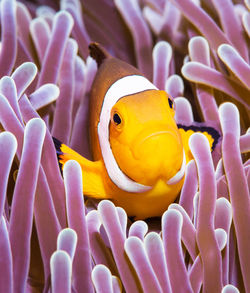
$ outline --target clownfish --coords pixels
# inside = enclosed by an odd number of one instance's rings
[[[212,151],[217,143],[220,136],[218,132],[211,127],[204,127],[177,125],[174,118],[175,112],[174,100],[164,91],[158,89],[134,67],[112,56],[96,43],[92,43],[89,47],[91,57],[95,59],[98,66],[98,70],[92,85],[90,96],[90,117],[89,126],[91,147],[94,161],[88,160],[55,138],[54,140],[60,165],[62,169],[67,160],[77,160],[82,169],[83,192],[86,196],[99,199],[111,199],[115,205],[124,208],[128,215],[140,219],[163,215],[169,204],[176,199],[183,185],[186,164],[193,158],[188,146],[188,140],[192,133],[198,131],[204,133],[208,139]]]

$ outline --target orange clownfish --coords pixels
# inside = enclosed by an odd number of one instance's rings
[[[138,219],[142,219],[161,215],[176,198],[182,187],[184,179],[186,165],[192,156],[188,146],[188,140],[191,134],[197,131],[202,132],[207,136],[212,150],[215,146],[219,138],[218,132],[210,127],[198,127],[177,125],[174,118],[174,101],[165,91],[159,90],[134,67],[118,59],[112,57],[102,48],[94,43],[90,45],[90,54],[96,61],[98,65],[98,70],[92,86],[90,97],[90,139],[94,162],[88,160],[55,139],[55,144],[62,169],[67,160],[74,159],[82,166],[83,191],[86,196],[101,199],[111,199],[116,205],[124,208],[129,216],[134,216]]]

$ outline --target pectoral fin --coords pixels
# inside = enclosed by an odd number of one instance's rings
[[[178,126],[182,139],[186,156],[187,163],[189,161],[194,158],[193,157],[191,152],[189,148],[188,142],[190,137],[193,133],[199,132],[205,135],[208,139],[211,151],[212,152],[215,148],[218,143],[220,138],[220,134],[219,133],[215,128],[202,125],[201,126],[193,125],[188,126],[180,124],[176,125]]]
[[[86,195],[90,197],[102,199],[106,198],[110,198],[107,192],[107,187],[105,187],[105,167],[102,161],[97,161],[93,162],[83,157],[79,154],[64,144],[63,144],[57,139],[53,138],[61,170],[63,170],[65,163],[69,160],[73,160],[77,161],[80,165],[82,169],[83,187],[83,191],[84,195]]]

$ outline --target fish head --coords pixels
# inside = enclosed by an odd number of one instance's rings
[[[156,184],[158,180],[163,180],[170,185],[179,182],[182,178],[184,174],[185,162],[185,155],[183,150],[183,146],[180,134],[174,118],[175,113],[173,100],[166,92],[158,90],[147,90],[142,92],[123,97],[112,107],[110,115],[109,134],[110,147],[117,163],[122,172],[131,179],[136,182],[146,186],[152,186]],[[182,169],[181,174],[177,173]]]

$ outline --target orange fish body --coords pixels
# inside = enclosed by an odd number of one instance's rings
[[[177,126],[174,117],[174,101],[166,92],[158,90],[153,84],[140,74],[136,68],[122,61],[112,57],[96,44],[92,44],[90,48],[91,56],[97,61],[99,68],[93,84],[90,99],[90,135],[91,147],[94,161],[88,160],[75,152],[63,144],[56,143],[60,164],[64,165],[67,160],[74,159],[81,165],[83,178],[83,193],[90,197],[102,199],[111,199],[116,205],[124,208],[129,216],[134,216],[138,219],[160,216],[175,199],[179,193],[183,184],[186,164],[192,157],[187,143],[190,136],[193,132],[192,127],[183,127]],[[218,133],[208,126],[203,132],[208,138],[212,149],[218,139]]]

